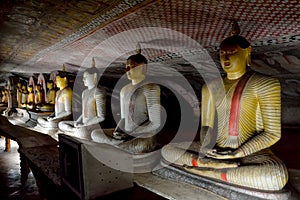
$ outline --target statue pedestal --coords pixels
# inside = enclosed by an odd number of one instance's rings
[[[291,198],[291,191],[288,189],[284,189],[280,191],[266,191],[251,189],[221,182],[211,179],[204,177],[199,176],[186,172],[179,168],[167,164],[163,161],[161,161],[161,166],[158,166],[158,169],[151,172],[156,175],[173,181],[187,183],[198,187],[203,188],[216,194],[229,199],[249,200],[247,199],[255,200],[268,199],[272,200],[274,199],[287,200]]]
[[[32,111],[28,111],[28,112],[30,115],[30,121],[31,121],[33,126],[32,127],[36,126],[37,124],[37,118],[40,117],[46,117],[52,114],[52,112],[48,112]]]
[[[26,123],[29,122],[30,118],[30,116],[27,110],[25,109],[20,108],[16,108],[17,113],[16,114],[15,116],[11,117],[9,117],[9,121],[14,125],[27,126]]]
[[[65,135],[66,134],[59,134],[59,146],[61,173],[62,185],[75,194],[79,199],[93,199],[117,191],[133,187],[133,165],[132,156],[123,150],[110,145],[97,143],[90,141]]]

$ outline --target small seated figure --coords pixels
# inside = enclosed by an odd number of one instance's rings
[[[27,109],[31,109],[30,110],[35,108],[35,95],[33,90],[33,86],[31,85],[29,85],[27,89],[28,90],[27,101],[27,106],[26,104]]]
[[[1,101],[1,105],[6,105],[7,107],[8,99],[8,91],[9,90],[6,89],[2,90],[2,96]]]
[[[35,101],[34,101],[36,106],[40,106],[44,104],[44,94],[42,88],[43,87],[39,84],[37,84],[35,88],[36,92],[35,97]]]
[[[26,108],[27,106],[27,101],[28,91],[26,85],[23,85],[22,88],[22,97],[21,104],[21,108]]]
[[[47,90],[48,88],[47,95],[47,103],[50,104],[54,105],[55,103],[56,89],[54,87],[54,82],[51,80],[50,79],[47,83]]]
[[[273,154],[269,148],[279,140],[281,136],[281,90],[279,81],[277,79],[256,73],[247,70],[247,66],[250,66],[250,60],[251,48],[250,44],[246,39],[239,35],[239,29],[236,22],[233,27],[233,36],[226,38],[220,45],[220,62],[227,76],[223,78],[224,89],[217,80],[206,83],[202,89],[202,98],[200,142],[193,142],[188,151],[183,143],[171,143],[163,147],[162,151],[162,155],[165,160],[183,170],[191,173],[244,187],[261,190],[271,191],[280,190],[284,187],[288,180],[288,172],[283,162]],[[224,96],[219,91],[225,90]]]
[[[83,76],[83,80],[84,84],[87,88],[82,93],[82,113],[79,118],[75,121],[61,121],[58,125],[59,129],[64,132],[75,136],[80,138],[87,139],[91,140],[91,132],[95,129],[100,128],[99,123],[105,120],[106,97],[105,90],[97,87],[97,69],[94,63],[94,58],[93,61],[93,66],[84,71]]]
[[[54,87],[54,82],[53,80],[49,80],[47,83],[47,88],[48,90],[46,95],[47,97],[46,103],[45,101],[41,104],[37,106],[38,109],[42,111],[54,111],[55,101],[56,93],[56,89]]]
[[[22,86],[21,82],[18,82],[17,85],[17,90],[16,88],[17,92],[17,98],[18,106],[20,109],[22,102]]]
[[[5,96],[3,100],[7,103],[4,104],[8,107],[3,111],[3,113],[5,116],[10,116],[11,113],[12,115],[12,102],[11,91],[9,89],[5,89],[5,93],[4,91]]]
[[[55,108],[54,113],[47,117],[48,118],[38,117],[37,122],[38,120],[38,126],[39,126],[52,129],[57,129],[58,127],[58,123],[63,120],[67,120],[71,118],[72,116],[72,89],[68,86],[68,82],[67,73],[64,71],[60,71],[56,76],[56,84],[59,89],[56,94]]]
[[[126,73],[128,78],[132,82],[122,88],[120,94],[121,119],[114,131],[112,135],[107,135],[102,132],[102,130],[94,130],[91,136],[94,141],[101,143],[106,143],[117,146],[131,153],[144,153],[153,151],[156,146],[156,134],[161,122],[160,103],[160,86],[157,85],[146,80],[146,68],[147,60],[141,53],[139,48],[137,54],[131,56],[127,59],[126,66]]]

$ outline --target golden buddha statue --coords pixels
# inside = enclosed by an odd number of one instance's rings
[[[47,88],[48,90],[46,95],[47,99],[46,102],[45,102],[43,90],[41,90],[41,92],[43,100],[37,107],[39,110],[44,111],[54,111],[55,101],[56,93],[56,89],[54,87],[54,81],[50,80],[47,83]]]
[[[144,153],[153,151],[156,146],[156,134],[161,122],[160,107],[160,86],[157,85],[146,80],[146,68],[147,60],[141,53],[140,49],[138,49],[137,53],[128,58],[126,64],[126,71],[127,77],[131,82],[122,88],[120,92],[121,119],[114,131],[112,136],[105,135],[101,130],[94,130],[91,136],[94,141],[101,143],[106,143],[117,146],[131,153]]]
[[[6,89],[2,90],[2,96],[1,103],[7,105],[8,101],[8,91],[9,90]]]
[[[21,107],[22,101],[22,86],[21,82],[18,82],[17,85],[17,89],[16,87],[17,93],[17,97],[18,107]]]
[[[50,80],[47,82],[47,88],[48,90],[46,96],[47,94],[47,103],[49,104],[53,104],[54,106],[55,102],[56,90],[54,87],[54,81]]]
[[[22,88],[22,95],[21,106],[22,108],[26,108],[27,106],[27,101],[28,91],[26,85],[23,85]]]
[[[27,88],[28,93],[27,98],[27,103],[26,107],[29,109],[33,109],[35,106],[35,95],[33,90],[33,86],[31,85],[30,84]]]
[[[55,107],[54,111],[51,115],[46,118],[40,117],[37,119],[38,123],[38,127],[39,126],[52,129],[58,128],[58,123],[63,120],[67,120],[71,118],[72,112],[72,89],[69,87],[67,73],[63,70],[64,71],[59,71],[59,72],[56,76],[56,84],[59,89],[56,93]]]
[[[202,91],[202,97],[200,142],[193,142],[188,151],[184,148],[184,143],[171,143],[162,148],[162,155],[165,160],[184,170],[194,174],[215,179],[237,185],[254,189],[271,191],[280,190],[284,187],[288,180],[288,172],[283,162],[273,154],[269,148],[279,140],[281,136],[281,89],[279,81],[277,79],[249,71],[247,68],[250,64],[251,47],[249,42],[244,38],[239,35],[239,30],[236,22],[233,27],[233,35],[225,39],[220,45],[220,59],[222,67],[228,76],[223,78],[224,88],[219,88],[221,87],[218,81],[212,81],[203,86]],[[217,90],[226,90],[224,95]]]
[[[13,111],[12,106],[12,102],[11,91],[9,89],[5,89],[4,91],[4,95],[2,99],[4,102],[4,106],[8,107],[3,111],[3,113],[2,114],[6,116],[11,116],[9,115],[13,113],[10,113]]]
[[[91,139],[91,133],[94,129],[98,129],[100,127],[99,123],[104,121],[105,117],[106,103],[106,94],[105,90],[97,86],[98,82],[98,71],[96,67],[95,68],[95,63],[94,58],[92,62],[92,67],[85,70],[83,74],[83,84],[87,87],[82,93],[82,113],[76,121],[61,121],[58,125],[59,129],[67,133],[75,136],[81,138],[87,139]]]
[[[39,84],[38,83],[35,87],[36,92],[35,97],[35,105],[38,106],[42,105],[44,102],[44,94],[42,88],[43,87]]]

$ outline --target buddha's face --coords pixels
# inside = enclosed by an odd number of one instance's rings
[[[41,87],[42,86],[38,85],[35,87],[36,91],[41,91]]]
[[[95,74],[91,74],[87,72],[84,72],[83,77],[83,82],[85,86],[94,86],[95,84]]]
[[[32,86],[28,86],[28,92],[32,93],[31,92],[33,91],[33,87]]]
[[[126,65],[126,73],[129,80],[132,80],[141,78],[143,75],[143,64],[139,64],[131,60],[127,60]]]
[[[226,44],[222,46],[220,50],[220,60],[223,70],[228,73],[232,72],[236,72],[240,71],[245,70],[247,64],[247,60],[250,55],[249,49],[250,47],[244,49],[242,48],[238,45],[226,45]]]
[[[52,89],[53,87],[53,83],[51,82],[47,82],[47,87],[48,89]]]
[[[63,78],[59,76],[56,76],[56,84],[58,88],[62,88],[66,86],[67,84],[67,78],[65,77]]]

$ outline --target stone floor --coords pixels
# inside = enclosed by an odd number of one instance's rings
[[[28,180],[25,186],[21,186],[20,167],[20,160],[18,151],[18,145],[15,141],[11,141],[11,152],[4,152],[5,145],[5,141],[3,137],[0,140],[0,197],[1,200],[36,200],[40,199],[37,186],[34,178],[32,173],[29,174]]]

